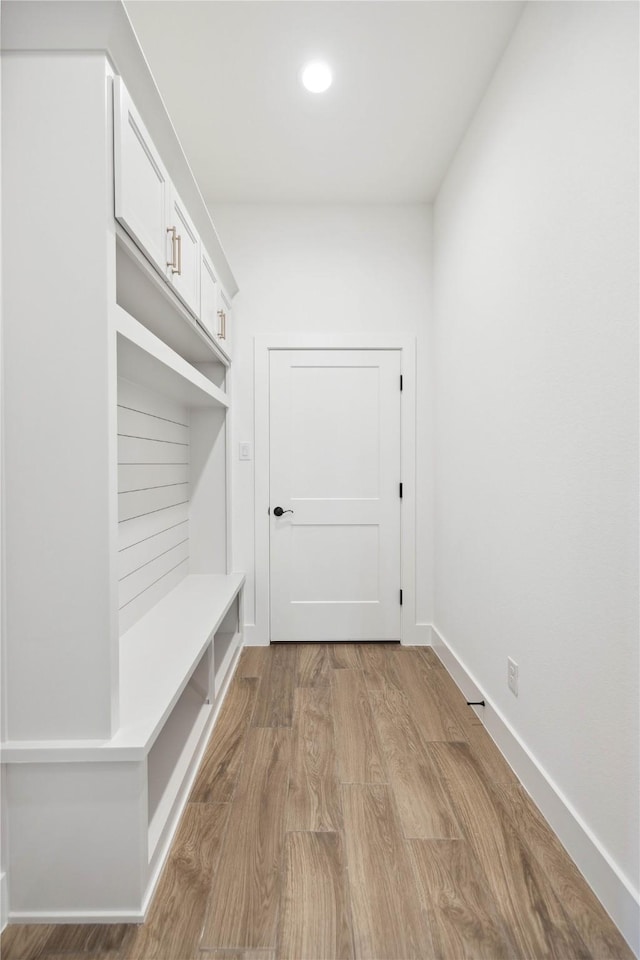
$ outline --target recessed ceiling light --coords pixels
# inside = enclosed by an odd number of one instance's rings
[[[315,61],[307,64],[302,73],[302,83],[307,90],[314,93],[321,93],[326,91],[332,83],[332,74],[330,69],[327,64],[321,61]]]

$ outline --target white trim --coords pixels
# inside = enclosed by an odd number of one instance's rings
[[[401,395],[401,468],[403,487],[401,519],[401,576],[403,595],[401,626],[401,642],[406,645],[416,643],[416,564],[415,560],[416,520],[416,338],[380,335],[300,334],[260,335],[254,338],[254,383],[255,525],[254,587],[255,619],[253,630],[247,624],[247,645],[266,645],[270,642],[269,535],[269,354],[271,350],[401,350],[401,371],[403,375],[403,391]]]
[[[467,699],[485,699],[486,706],[477,710],[487,730],[593,890],[636,955],[640,954],[640,896],[631,883],[538,760],[523,741],[499,709],[495,706],[452,647],[443,637],[436,627],[432,625],[433,648]]]
[[[266,637],[257,629],[256,624],[244,624],[243,629],[245,647],[264,646],[269,646],[269,639],[267,635]]]
[[[8,916],[9,912],[8,905],[8,894],[7,877],[6,872],[3,871],[0,875],[0,933],[5,928],[8,922]]]
[[[433,646],[433,636],[431,624],[425,623],[416,623],[415,628],[415,633],[413,643],[416,646]]]

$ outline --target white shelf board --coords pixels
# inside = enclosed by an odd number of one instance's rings
[[[112,739],[104,741],[7,741],[0,750],[0,762],[109,762],[141,760],[146,757],[214,634],[218,629],[245,580],[244,573],[225,575],[189,575],[120,638],[120,728]]]
[[[117,304],[113,306],[118,337],[118,376],[150,388],[189,406],[216,406],[229,407],[229,401],[225,393],[205,376]]]
[[[134,755],[130,749],[111,751],[109,747],[111,741],[97,740],[64,740],[12,741],[8,740],[3,742],[0,748],[0,763],[54,763],[91,762],[98,760],[113,762],[138,758],[139,750]]]

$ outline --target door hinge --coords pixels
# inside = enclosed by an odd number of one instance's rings
[[[401,373],[400,378],[400,391],[403,391],[403,376]]]
[[[403,497],[403,484],[401,481],[399,484],[399,496],[401,500]]]
[[[399,594],[399,601],[400,605],[403,605],[403,591],[404,590],[400,589]]]

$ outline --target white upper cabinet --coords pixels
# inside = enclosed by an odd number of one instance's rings
[[[167,234],[166,221],[170,190],[168,177],[158,154],[120,78],[115,77],[114,85],[115,216],[158,269],[164,273],[167,268]]]
[[[230,359],[229,340],[231,302],[222,289],[219,279],[186,207],[168,176],[157,151],[121,79],[114,77],[114,151],[115,173],[115,216],[187,308],[200,322],[201,326],[226,356]]]
[[[221,285],[219,292],[218,312],[221,346],[230,358],[232,346],[231,348],[233,330],[232,311],[232,300]]]
[[[166,172],[159,155],[121,79],[117,76],[114,80],[114,112],[115,216],[169,284],[185,306],[196,318],[200,319],[203,296],[201,290],[201,240],[186,207]],[[218,334],[221,330],[217,290],[211,303],[211,291],[207,288],[203,297],[213,321],[201,324],[220,347]],[[207,257],[213,284],[217,289],[217,280]]]
[[[206,254],[203,250],[201,255],[200,316],[200,322],[209,335],[217,341],[219,329],[217,312],[218,308],[218,299],[219,283],[213,267]]]
[[[229,308],[229,301],[223,291],[213,266],[204,249],[201,254],[200,305],[200,323],[207,332],[230,360],[230,346],[227,336],[228,327],[227,322],[227,316]]]
[[[175,189],[170,188],[166,222],[167,251],[166,262],[166,274],[178,295],[185,304],[196,316],[200,316],[200,239]]]

